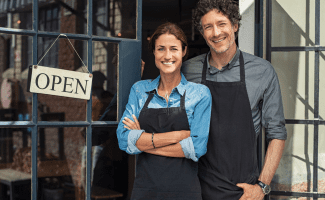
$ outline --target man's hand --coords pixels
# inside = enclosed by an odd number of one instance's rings
[[[236,185],[243,189],[244,193],[240,199],[238,200],[262,200],[264,198],[264,194],[261,187],[258,185],[257,184],[253,185],[245,183],[240,183]]]

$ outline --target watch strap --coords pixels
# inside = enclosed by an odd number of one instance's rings
[[[270,186],[258,180],[257,179],[257,183],[262,189],[262,190],[265,195],[269,194],[271,190],[270,191]]]

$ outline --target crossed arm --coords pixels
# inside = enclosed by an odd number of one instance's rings
[[[169,157],[185,157],[185,156],[180,143],[179,142],[184,139],[190,137],[190,133],[192,133],[188,130],[183,130],[179,131],[174,131],[156,134],[154,134],[153,141],[152,143],[152,133],[143,132],[138,140],[137,139],[136,145],[138,149],[147,153],[164,156]],[[132,120],[128,118],[124,118],[123,123],[124,123],[124,127],[130,130],[141,130],[140,125],[137,119],[134,115],[132,115],[133,121]],[[154,144],[156,148],[154,148],[153,144]]]

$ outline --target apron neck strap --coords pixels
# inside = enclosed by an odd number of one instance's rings
[[[201,83],[205,82],[206,80],[206,76],[207,66],[207,62],[208,52],[205,57],[202,71],[202,78]]]
[[[145,109],[149,106],[148,105],[152,99],[154,95],[155,92],[150,92],[150,93],[143,107],[143,109]]]
[[[245,74],[244,61],[242,51],[240,51],[239,61],[240,63],[240,80],[241,82],[245,82]],[[205,57],[202,71],[202,79],[201,83],[204,83],[202,82],[206,81],[207,64],[207,60],[208,52]]]
[[[185,109],[185,103],[186,89],[184,93],[182,97],[181,95],[180,105],[181,109]]]
[[[240,81],[244,83],[245,83],[245,74],[244,61],[242,51],[240,51],[239,61],[240,63]]]
[[[143,109],[147,109],[147,108],[155,93],[156,92],[150,92],[148,97],[143,107]],[[181,109],[185,109],[185,103],[186,89],[184,93],[182,97],[181,95],[180,104]]]

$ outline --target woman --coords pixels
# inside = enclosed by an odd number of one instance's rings
[[[136,172],[136,176],[133,188],[131,200],[146,199],[150,200],[159,199],[172,199],[201,200],[201,191],[197,174],[197,162],[199,157],[205,154],[206,150],[209,129],[211,106],[211,97],[210,92],[206,86],[189,82],[185,78],[180,71],[183,59],[187,54],[187,42],[186,37],[182,30],[176,25],[172,23],[165,23],[157,28],[149,42],[149,47],[155,57],[155,63],[161,74],[154,80],[145,80],[137,82],[132,86],[127,106],[117,130],[117,135],[120,149],[125,151],[130,154],[139,154],[137,161]]]

